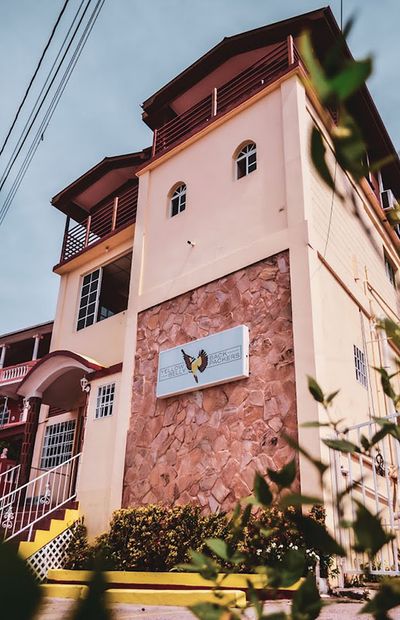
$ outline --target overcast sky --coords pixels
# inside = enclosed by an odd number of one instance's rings
[[[135,151],[151,144],[151,134],[141,120],[140,103],[224,37],[320,7],[322,2],[304,0],[105,0],[105,4],[50,124],[0,231],[0,334],[53,319],[60,278],[51,272],[59,258],[65,217],[49,204],[52,196],[104,157]],[[4,138],[64,0],[0,0],[0,144]],[[375,59],[375,73],[368,85],[396,147],[400,149],[400,38],[399,34],[400,0],[344,0],[345,17],[358,10],[358,18],[350,40],[351,49],[357,58],[372,52]],[[79,4],[79,0],[70,0],[63,22],[65,28]],[[0,157],[0,176],[6,167],[10,150]],[[339,21],[340,0],[333,0],[331,7]],[[38,90],[34,90],[26,108],[28,115]],[[45,64],[38,83],[42,84],[50,64]],[[0,194],[1,208],[9,183]],[[20,130],[28,116],[23,115],[18,126]],[[54,59],[55,45],[48,61]],[[65,30],[61,28],[57,42]]]

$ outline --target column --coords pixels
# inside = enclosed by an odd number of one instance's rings
[[[8,348],[6,344],[2,344],[4,345],[1,345],[0,359],[0,368],[3,368],[4,366],[6,352],[7,348]]]
[[[35,335],[34,338],[34,344],[32,356],[32,361],[33,361],[37,360],[40,341],[42,338],[42,336],[40,335]]]
[[[21,449],[20,462],[21,466],[20,477],[20,484],[28,483],[33,455],[41,405],[41,399],[36,397],[24,398],[24,408],[25,430]]]

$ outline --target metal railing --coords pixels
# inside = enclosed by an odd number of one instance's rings
[[[81,452],[55,467],[45,472],[23,485],[12,490],[0,498],[0,526],[3,536],[3,540],[10,540],[27,531],[28,535],[27,540],[31,540],[34,527],[37,523],[76,497],[76,482]]]
[[[198,130],[216,117],[239,105],[242,101],[266,87],[287,71],[300,63],[300,57],[293,43],[293,39],[289,35],[288,39],[279,44],[262,58],[219,88],[214,88],[210,94],[188,110],[165,124],[154,132],[153,149],[153,156],[159,154]]]
[[[23,379],[29,371],[33,365],[35,365],[36,361],[29,361],[0,369],[0,384],[5,384],[17,382]]]
[[[1,472],[0,477],[0,497],[10,494],[9,493],[17,488],[19,482],[20,470],[21,466],[19,465],[12,466]]]
[[[66,261],[108,235],[119,230],[136,221],[136,216],[138,192],[138,183],[128,188],[119,196],[98,207],[80,223],[74,224],[68,217],[61,253],[60,262]]]
[[[333,496],[335,497],[346,489],[349,489],[345,518],[354,521],[356,517],[355,510],[357,501],[363,504],[372,512],[380,515],[384,527],[395,535],[394,539],[380,550],[372,564],[365,555],[351,551],[355,543],[353,528],[342,528],[342,517],[334,511],[334,527],[336,537],[349,553],[342,565],[343,574],[361,574],[367,566],[371,574],[382,575],[400,575],[400,560],[399,556],[400,540],[400,444],[392,436],[388,435],[375,444],[372,456],[360,454],[345,454],[330,450]],[[374,421],[368,421],[348,428],[346,439],[360,445],[362,434],[370,440],[381,427]],[[398,416],[392,415],[386,418],[395,420]]]

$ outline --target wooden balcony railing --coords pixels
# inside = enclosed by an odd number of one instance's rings
[[[172,146],[185,139],[219,116],[225,113],[267,86],[289,70],[301,63],[300,57],[290,35],[286,40],[279,44],[271,51],[254,64],[220,87],[214,89],[212,93],[185,112],[154,131],[153,147],[152,156],[158,155]]]
[[[60,262],[64,262],[70,259],[91,245],[99,241],[106,236],[119,230],[136,221],[137,202],[138,194],[138,186],[137,184],[128,188],[119,196],[94,210],[83,222],[76,224],[72,222],[68,217],[66,226],[62,248]],[[74,224],[71,228],[71,223]]]
[[[15,383],[21,381],[29,371],[31,367],[35,365],[36,361],[30,361],[22,363],[0,369],[0,385]]]

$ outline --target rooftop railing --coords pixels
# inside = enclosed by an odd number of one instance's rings
[[[121,195],[114,198],[96,209],[81,222],[77,224],[68,217],[66,225],[60,260],[61,263],[67,261],[87,248],[107,236],[135,222],[136,218],[138,191],[138,186],[134,185],[125,190]]]
[[[262,58],[219,88],[214,88],[210,94],[188,110],[154,131],[153,147],[152,156],[158,155],[185,139],[212,121],[218,116],[222,115],[267,86],[289,70],[301,63],[300,57],[294,45],[292,37],[290,35],[286,40],[279,44]]]
[[[15,383],[20,381],[24,378],[31,368],[35,365],[36,361],[30,361],[10,366],[5,367],[0,370],[0,385]]]

